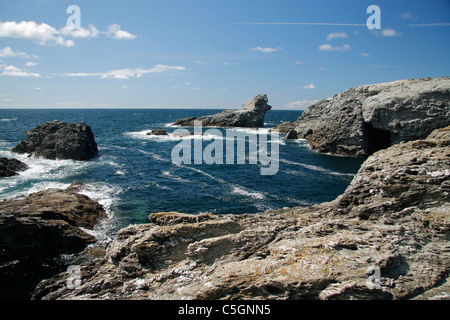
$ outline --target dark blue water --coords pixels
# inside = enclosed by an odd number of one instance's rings
[[[332,200],[344,191],[361,165],[362,160],[320,154],[311,151],[304,140],[288,141],[279,140],[279,169],[276,175],[261,175],[261,164],[222,164],[174,165],[171,160],[172,149],[182,140],[171,135],[167,137],[150,137],[145,134],[154,128],[165,128],[170,134],[178,128],[169,125],[179,118],[217,113],[217,110],[83,110],[0,110],[0,157],[14,157],[28,164],[31,168],[18,176],[0,179],[0,199],[10,198],[53,187],[63,188],[74,182],[86,182],[84,193],[96,199],[105,206],[111,218],[108,227],[111,231],[132,223],[146,223],[151,212],[176,211],[188,213],[210,212],[215,213],[252,213],[291,206],[310,205]],[[87,162],[81,162],[69,160],[49,160],[29,158],[25,155],[12,154],[9,150],[26,137],[24,131],[32,129],[38,124],[55,119],[70,122],[85,122],[91,126],[99,147],[99,157]],[[302,111],[282,111],[270,110],[265,117],[266,130],[243,129],[249,135],[267,133],[267,129],[286,121],[295,121]],[[202,143],[205,148],[213,140],[203,137]],[[220,129],[224,136],[226,129]]]

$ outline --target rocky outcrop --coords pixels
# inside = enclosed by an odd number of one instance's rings
[[[146,134],[147,135],[154,135],[161,136],[168,135],[168,132],[166,130],[159,128],[156,129],[151,131]]]
[[[28,165],[16,159],[14,159],[0,158],[0,177],[7,177],[16,175],[18,172],[26,170],[28,167]]]
[[[119,231],[115,240],[107,247],[105,256],[81,265],[82,285],[77,290],[66,287],[67,273],[62,273],[39,284],[34,293],[34,299],[387,299],[432,298],[437,295],[449,297],[450,247],[448,240],[450,233],[450,132],[449,128],[432,134],[429,139],[402,143],[376,153],[367,159],[344,194],[331,202],[311,207],[298,207],[255,214],[231,215],[214,215],[206,213],[195,215],[172,212],[151,214],[149,224],[131,225]]]
[[[106,217],[103,207],[96,202],[83,195],[77,193],[81,185],[73,184],[67,189],[50,189],[33,194],[27,197],[0,201],[0,297],[8,299],[25,298],[28,289],[28,299],[35,285],[46,276],[58,270],[59,266],[54,259],[63,254],[71,254],[79,252],[85,249],[87,245],[96,242],[95,238],[84,231],[80,228],[91,229],[102,219]]]
[[[84,123],[68,123],[56,120],[51,122],[47,122],[39,125],[34,129],[30,131],[26,131],[27,138],[11,150],[19,154],[28,153],[34,156],[38,156],[50,159],[61,159],[88,160],[96,156],[98,150],[91,127]]]
[[[243,127],[258,128],[264,126],[264,118],[267,111],[271,109],[271,107],[268,103],[267,95],[263,94],[259,94],[242,105],[244,106],[239,110],[226,110],[214,115],[203,116],[199,118],[191,117],[177,120],[174,124],[176,125],[193,127],[195,121],[201,121],[203,126],[208,127],[208,126],[229,127]]]
[[[311,147],[319,152],[339,154],[348,156],[365,157],[379,150],[393,145],[397,143],[426,138],[434,129],[444,127],[450,124],[450,78],[444,78],[405,80],[369,85],[353,88],[311,105],[294,124],[299,137],[307,139]]]

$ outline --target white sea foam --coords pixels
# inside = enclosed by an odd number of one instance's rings
[[[184,183],[188,183],[191,181],[182,178],[173,174],[171,174],[173,173],[169,170],[165,171],[161,171],[162,174],[169,179],[177,181]]]
[[[265,199],[265,198],[264,194],[260,192],[252,191],[248,189],[241,186],[235,185],[233,185],[232,193],[248,197],[255,199],[261,200]]]
[[[5,122],[10,121],[14,121],[18,119],[16,118],[12,118],[8,119],[6,118],[4,119],[0,119],[0,121],[4,121]]]
[[[334,171],[324,168],[318,166],[310,165],[293,161],[282,159],[280,159],[280,162],[303,167],[309,170],[331,175],[342,176],[353,177],[354,175],[355,174],[347,173],[343,173]]]

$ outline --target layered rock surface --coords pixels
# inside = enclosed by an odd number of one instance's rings
[[[96,156],[98,150],[91,127],[84,123],[70,123],[56,120],[51,122],[47,122],[39,125],[33,130],[26,131],[27,138],[11,150],[19,154],[28,153],[34,156],[38,156],[50,159],[61,159],[88,160]]]
[[[95,238],[84,231],[80,228],[92,229],[101,219],[107,217],[103,207],[86,196],[78,193],[81,184],[74,184],[65,190],[57,189],[50,189],[32,194],[27,197],[0,201],[0,297],[5,298],[23,298],[22,294],[28,289],[30,295],[36,283],[53,271],[56,266],[53,259],[62,254],[71,254],[79,252],[85,249],[87,245],[96,242]]]
[[[300,138],[307,139],[311,147],[319,152],[339,154],[348,156],[365,157],[379,150],[393,145],[397,143],[426,138],[434,129],[444,127],[450,124],[450,78],[444,78],[404,80],[363,86],[349,89],[344,92],[313,104],[305,111],[293,125]],[[291,128],[290,124],[284,124],[280,129]]]
[[[67,273],[62,273],[39,284],[34,293],[34,299],[385,299],[430,298],[450,295],[450,288],[446,283],[450,269],[450,130],[447,128],[433,133],[428,139],[402,143],[376,153],[367,159],[344,194],[331,202],[311,207],[299,207],[254,214],[232,215],[212,215],[207,213],[195,215],[172,212],[151,214],[149,224],[131,225],[119,231],[115,240],[107,247],[105,256],[80,265],[83,281],[80,288],[73,290],[66,287]]]
[[[192,127],[194,126],[195,121],[201,121],[203,126],[233,127],[243,127],[258,128],[264,126],[264,118],[267,111],[271,109],[271,107],[268,103],[267,95],[263,94],[260,94],[249,100],[243,104],[242,109],[238,110],[226,110],[214,115],[203,116],[199,118],[191,117],[183,119],[178,119],[174,124],[176,125]]]

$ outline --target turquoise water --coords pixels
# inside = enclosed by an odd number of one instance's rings
[[[86,184],[82,192],[99,201],[106,209],[110,218],[99,232],[112,234],[117,229],[132,223],[147,223],[149,213],[163,211],[176,211],[190,213],[210,212],[215,214],[228,213],[252,213],[292,206],[305,206],[332,200],[344,191],[361,165],[363,160],[320,154],[310,150],[304,140],[286,141],[278,140],[279,152],[279,169],[275,175],[261,175],[261,164],[173,164],[171,158],[172,149],[181,142],[182,138],[171,134],[179,128],[169,125],[179,118],[217,113],[217,110],[134,110],[76,109],[70,110],[0,110],[0,157],[14,157],[29,164],[30,169],[14,177],[0,179],[0,199],[12,198],[53,187],[64,188],[74,182],[82,182]],[[99,155],[91,161],[83,162],[68,160],[50,160],[29,158],[25,155],[12,154],[9,150],[26,137],[24,131],[32,129],[38,124],[55,119],[70,122],[85,122],[92,127],[99,149]],[[295,121],[302,111],[284,111],[270,110],[265,117],[265,129],[237,129],[249,135],[267,134],[269,129],[285,121]],[[164,128],[171,135],[162,137],[146,136],[147,132],[156,128]],[[204,148],[211,143],[211,136],[186,138],[192,140],[200,138]],[[219,129],[224,135],[226,129]]]

